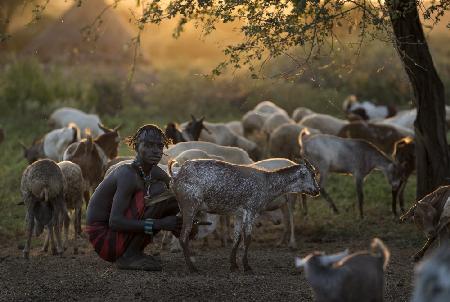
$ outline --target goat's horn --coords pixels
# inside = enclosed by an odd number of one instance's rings
[[[196,121],[196,119],[194,115],[192,114],[191,113],[191,117],[193,121]]]
[[[295,266],[296,268],[300,268],[305,267],[305,266],[307,262],[307,260],[305,259],[303,259],[299,257],[295,257]]]
[[[345,257],[349,255],[349,251],[347,248],[346,250],[340,253],[329,255],[323,255],[318,257],[320,257],[319,260],[322,265],[327,266],[339,261]]]
[[[122,123],[120,124],[113,129],[114,132],[116,132],[120,129],[122,129],[120,128],[124,125]]]
[[[203,125],[203,128],[207,133],[212,134],[212,133],[207,127]]]
[[[106,133],[112,132],[111,131],[111,129],[107,128],[103,125],[100,123],[98,123],[99,128],[101,129]]]

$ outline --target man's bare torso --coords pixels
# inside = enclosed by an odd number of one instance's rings
[[[134,193],[141,191],[145,191],[145,185],[143,180],[135,167],[131,164],[124,164],[116,169],[103,180],[96,189],[90,200],[87,213],[87,225],[91,224],[95,222],[107,222],[110,220],[110,216],[113,199],[119,183],[125,184],[133,194],[130,195],[128,200],[124,201],[129,203],[134,197]],[[151,171],[152,182],[150,188],[150,192],[151,196],[157,196],[168,189],[170,178],[162,169],[157,166],[154,166]]]

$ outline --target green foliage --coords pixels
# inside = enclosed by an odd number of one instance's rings
[[[95,106],[95,111],[100,114],[105,115],[114,115],[118,113],[122,109],[124,96],[123,89],[123,85],[119,79],[110,79],[103,78],[99,79],[96,79],[92,84],[89,95],[90,104]]]
[[[3,79],[0,87],[3,101],[2,104],[4,106],[3,110],[10,108],[20,108],[23,112],[30,101],[35,102],[38,107],[41,108],[50,103],[53,99],[52,91],[46,81],[44,71],[37,61],[32,60],[16,61],[11,64],[5,66]]]

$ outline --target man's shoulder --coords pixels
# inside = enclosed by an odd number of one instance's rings
[[[152,169],[151,174],[152,172],[152,177],[159,179],[164,179],[169,178],[169,176],[166,171],[157,165],[155,165]]]
[[[132,163],[124,163],[116,168],[110,175],[113,176],[121,178],[126,177],[133,177],[136,175],[136,171],[134,167],[133,168]]]

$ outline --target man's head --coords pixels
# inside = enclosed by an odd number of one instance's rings
[[[136,133],[132,136],[126,138],[126,143],[135,150],[140,159],[145,163],[150,164],[157,164],[162,157],[163,151],[164,146],[168,147],[170,140],[166,137],[164,133],[158,126],[151,124],[147,124],[138,129]]]

